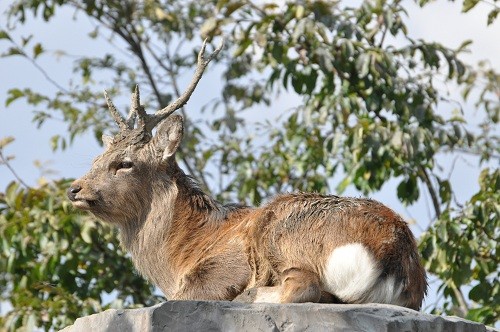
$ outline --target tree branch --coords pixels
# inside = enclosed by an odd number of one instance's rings
[[[176,76],[178,73],[172,67],[173,62],[169,54],[165,52],[165,57],[170,66],[165,65],[160,58],[150,46],[147,42],[145,46],[148,51],[155,61],[156,61],[157,65],[164,69],[167,74],[170,78],[173,90],[174,90],[175,98],[179,98],[181,94],[177,82]],[[186,115],[184,107],[181,107],[180,110],[184,118]]]
[[[8,161],[8,160],[3,154],[3,152],[0,148],[0,160],[9,170],[20,184],[24,186],[25,188],[30,189],[31,187],[24,182],[18,175],[14,169],[10,164]]]
[[[439,218],[441,214],[440,204],[438,196],[433,186],[429,176],[426,170],[423,166],[420,166],[419,169],[418,174],[420,178],[425,184],[430,194],[434,209],[436,216],[436,218]]]
[[[163,103],[161,95],[152,74],[148,63],[146,58],[145,58],[143,50],[141,45],[143,41],[140,37],[139,33],[136,30],[132,25],[133,33],[138,39],[137,42],[130,33],[130,38],[131,42],[129,43],[133,51],[139,59],[142,67],[153,90],[153,92],[161,108],[162,103]]]
[[[451,288],[454,293],[459,306],[460,314],[464,317],[466,316],[469,310],[469,308],[467,304],[464,296],[460,289],[456,286],[454,282],[453,281],[450,285]]]
[[[14,45],[15,48],[21,52],[20,56],[21,55],[27,59],[44,77],[47,81],[55,87],[62,92],[66,94],[70,94],[68,90],[58,83],[48,74],[46,70],[37,63],[35,59],[29,56],[23,50],[16,42],[11,39],[10,38],[10,42]]]

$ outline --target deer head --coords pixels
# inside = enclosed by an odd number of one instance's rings
[[[67,192],[68,197],[76,208],[87,210],[105,221],[120,224],[134,220],[139,220],[151,208],[150,203],[155,186],[167,187],[179,170],[175,161],[175,154],[181,141],[183,133],[183,120],[181,116],[171,114],[186,104],[200,80],[207,65],[220,51],[223,46],[223,42],[207,57],[205,57],[206,40],[198,55],[197,67],[193,78],[187,89],[179,98],[169,105],[153,114],[147,114],[140,103],[140,95],[138,85],[132,95],[131,107],[127,117],[123,118],[105,91],[105,97],[110,111],[120,130],[114,137],[103,135],[105,151],[93,161],[92,169],[81,178],[73,182]],[[153,129],[157,127],[156,132],[153,136]]]

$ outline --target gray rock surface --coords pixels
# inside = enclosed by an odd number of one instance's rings
[[[148,331],[300,331],[454,331],[470,332],[481,331],[496,331],[481,324],[454,317],[444,317],[431,315],[396,306],[377,304],[355,305],[325,304],[248,304],[229,302],[191,301],[168,301],[149,308],[121,310],[110,309],[102,313],[77,319],[73,325],[63,329],[64,332],[103,331],[109,332]]]

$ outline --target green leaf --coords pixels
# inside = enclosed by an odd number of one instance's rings
[[[40,54],[44,52],[44,50],[41,44],[39,43],[37,43],[33,48],[33,58],[36,59]]]
[[[30,313],[32,314],[29,314],[28,318],[24,326],[26,329],[26,331],[34,331],[36,326],[36,317],[35,313]]]
[[[60,141],[61,143],[62,137],[59,135],[53,135],[50,140],[51,148],[54,152],[55,151],[58,149],[59,145]]]
[[[315,88],[316,87],[316,83],[318,76],[317,72],[314,70],[312,70],[311,74],[307,76],[304,78],[306,89],[306,91],[304,91],[308,94],[311,94]]]
[[[0,39],[5,39],[12,40],[9,34],[4,30],[0,30]]]
[[[361,78],[365,77],[369,72],[370,63],[371,59],[370,55],[366,53],[364,53],[360,55],[356,61],[356,69],[358,73],[358,76]]]
[[[399,199],[406,204],[410,204],[414,202],[418,199],[419,195],[419,191],[416,178],[415,176],[410,176],[408,179],[404,180],[398,185],[397,190],[397,194]]]
[[[15,262],[17,254],[16,252],[11,252],[13,253],[10,253],[6,256],[8,257],[6,271],[8,273],[12,273],[13,271],[14,262]]]
[[[247,39],[242,42],[242,43],[238,45],[237,49],[234,51],[233,56],[236,57],[237,57],[243,54],[248,47],[252,44],[252,41],[249,39]]]
[[[80,233],[82,238],[86,243],[91,244],[92,242],[91,231],[92,231],[94,227],[87,222],[83,226]]]
[[[452,193],[451,186],[448,180],[440,181],[439,179],[439,193],[442,203],[446,203],[450,202]]]
[[[458,47],[457,52],[461,52],[469,50],[467,49],[472,43],[473,45],[473,41],[471,40],[464,40],[466,41],[462,42],[460,46]]]
[[[272,47],[272,52],[271,52],[274,58],[279,63],[281,63],[283,60],[284,46],[279,43],[274,43]]]
[[[11,56],[20,55],[25,56],[24,52],[20,49],[16,47],[10,47],[7,52],[1,54],[0,56],[3,57],[7,57]]]
[[[340,194],[342,194],[345,190],[352,182],[352,178],[351,176],[347,176],[340,182],[336,188],[336,191]]]
[[[298,19],[302,19],[304,15],[305,10],[304,6],[300,5],[299,4],[296,8],[295,14],[295,18]]]
[[[208,36],[214,31],[217,26],[218,22],[216,17],[210,17],[210,18],[206,20],[203,24],[200,29],[200,35],[206,38]]]
[[[8,136],[1,139],[0,140],[0,150],[2,149],[11,143],[15,140],[15,138],[11,136]]]
[[[229,1],[230,0],[218,0],[216,4],[216,9],[220,11],[220,10],[226,6]]]
[[[303,92],[304,81],[301,76],[297,75],[293,75],[291,79],[291,82],[295,92],[298,94],[302,94]]]
[[[28,277],[25,275],[23,275],[20,280],[18,286],[21,289],[25,289],[27,286],[28,281]]]
[[[469,11],[477,5],[480,1],[481,0],[464,0],[463,3],[462,12],[467,12]]]
[[[5,102],[5,106],[9,106],[12,102],[24,96],[25,96],[25,92],[18,89],[10,89],[8,92],[9,97],[7,98]]]
[[[224,13],[225,17],[229,17],[237,10],[246,4],[246,2],[244,1],[240,1],[238,2],[234,2],[226,6],[225,7],[225,11]]]
[[[495,309],[488,307],[480,307],[482,308],[477,308],[469,309],[465,318],[473,321],[482,322],[489,321],[488,317],[492,317],[491,318],[495,317],[495,315],[493,311]]]
[[[500,9],[499,8],[495,8],[488,14],[487,25],[491,25],[496,19],[499,13],[500,13]]]
[[[22,37],[21,39],[21,43],[22,47],[24,47],[30,42],[33,37],[33,35],[29,35],[26,37]]]
[[[15,202],[16,202],[18,196],[18,192],[19,184],[15,182],[11,182],[8,186],[5,192],[5,200],[8,206],[15,208],[16,204]]]

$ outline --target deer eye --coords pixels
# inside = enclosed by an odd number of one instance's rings
[[[116,170],[124,169],[128,169],[132,168],[133,164],[131,161],[124,161],[122,162],[121,162],[117,165]]]

